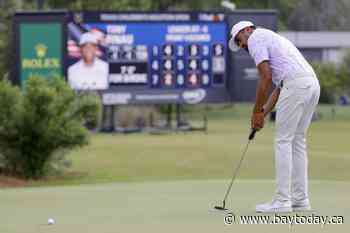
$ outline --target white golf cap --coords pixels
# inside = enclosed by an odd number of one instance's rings
[[[96,36],[93,34],[89,32],[82,34],[80,40],[79,45],[81,46],[87,43],[98,44],[98,40]]]
[[[231,33],[231,37],[229,41],[229,47],[231,50],[235,52],[239,50],[239,48],[237,44],[235,42],[235,38],[238,33],[243,29],[247,27],[250,27],[255,25],[250,21],[241,21],[232,26]]]

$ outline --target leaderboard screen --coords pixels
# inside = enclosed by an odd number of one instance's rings
[[[182,103],[223,102],[228,101],[227,84],[227,26],[223,14],[217,13],[146,13],[90,13],[73,13],[68,24],[68,37],[67,46],[68,62],[67,73],[68,81],[74,89],[83,90],[98,90],[102,92],[104,104],[155,103]],[[95,57],[94,63],[89,62],[90,57]],[[97,44],[94,48],[88,44]]]

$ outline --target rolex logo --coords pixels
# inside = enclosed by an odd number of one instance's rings
[[[35,47],[37,57],[42,58],[46,56],[47,48],[47,46],[43,44],[37,44]]]

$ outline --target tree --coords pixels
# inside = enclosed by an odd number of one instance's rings
[[[348,16],[348,13],[350,9],[350,2],[347,0],[339,0],[335,1],[321,0],[301,0],[298,4],[294,11],[292,11],[288,20],[288,27],[290,30],[307,31],[334,30],[350,30],[350,20]]]
[[[321,91],[320,102],[323,103],[335,103],[336,97],[340,92],[341,88],[340,79],[339,81],[337,67],[335,64],[331,63],[315,63],[314,62],[313,67],[316,73],[320,83]]]
[[[94,0],[47,0],[48,8],[64,8],[74,10],[118,10],[125,11],[130,10],[153,11],[181,10],[205,10],[216,9],[220,8],[220,0],[199,1],[197,0],[121,0],[117,1],[113,0],[98,1]]]
[[[34,2],[17,0],[5,0],[2,4],[0,10],[0,58],[1,62],[0,63],[0,80],[8,77],[11,65],[14,60],[14,56],[12,48],[13,44],[11,43],[13,34],[12,27],[12,16],[16,10],[33,10],[35,5]]]
[[[344,57],[339,69],[339,77],[340,87],[343,92],[343,94],[346,93],[350,95],[350,50],[347,50]]]
[[[278,18],[279,30],[283,29],[284,30],[288,29],[287,28],[287,21],[290,14],[296,7],[299,0],[234,0],[233,2],[235,3],[238,9],[277,9],[279,13]]]
[[[119,1],[111,0],[98,1],[94,0],[48,0],[48,4],[49,8],[65,8],[71,10],[151,10],[153,2],[149,0],[117,0]]]
[[[12,57],[11,50],[11,46],[9,42],[10,41],[11,31],[11,17],[16,7],[16,5],[13,1],[9,0],[4,2],[2,7],[0,10],[0,61],[1,59],[0,66],[0,80],[1,78],[2,80],[5,75],[7,76],[9,71],[10,63],[13,59],[10,58]]]
[[[39,77],[32,77],[27,81],[25,89],[22,91],[17,87],[13,86],[7,81],[0,81],[0,167],[3,172],[21,177],[38,179],[47,174],[53,162],[57,162],[56,154],[60,154],[60,161],[65,153],[74,148],[83,146],[88,143],[88,132],[83,124],[97,125],[100,108],[99,98],[92,94],[77,95],[66,83],[63,79],[56,78],[51,80],[44,79]]]

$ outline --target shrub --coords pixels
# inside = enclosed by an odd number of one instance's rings
[[[347,50],[343,59],[343,61],[341,65],[340,64],[339,73],[341,75],[339,75],[341,90],[343,93],[341,94],[350,94],[350,50]]]
[[[342,95],[346,94],[350,94],[350,50],[347,50],[343,59],[341,63],[337,65],[333,63],[314,63],[313,66],[320,82],[321,90],[320,102],[325,103],[335,103],[336,98]]]
[[[53,163],[62,162],[62,154],[74,148],[83,146],[88,143],[88,132],[84,125],[88,124],[93,125],[97,125],[100,108],[99,99],[96,95],[90,93],[86,94],[78,95],[68,86],[64,80],[57,78],[49,80],[32,76],[26,83],[26,88],[22,91],[17,87],[13,86],[7,81],[0,81],[0,165],[2,170],[8,174],[29,178],[37,179],[46,175],[53,166]]]
[[[320,101],[322,103],[334,103],[335,101],[336,94],[338,93],[340,83],[338,78],[337,69],[336,65],[332,63],[316,63],[314,64],[313,65],[313,69],[314,68],[320,83],[321,90]]]

